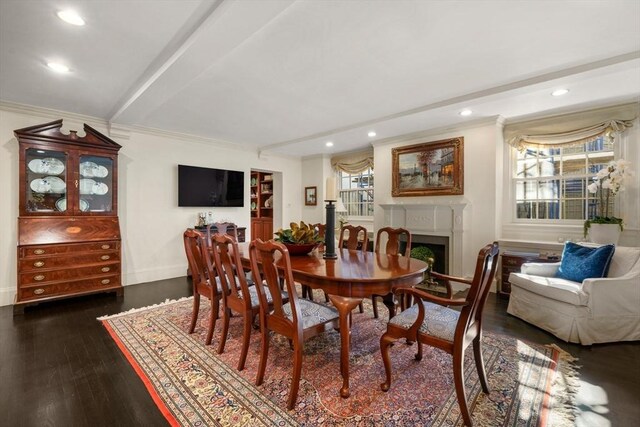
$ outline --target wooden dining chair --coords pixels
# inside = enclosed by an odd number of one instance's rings
[[[481,249],[478,255],[474,276],[472,280],[443,275],[438,275],[441,279],[471,285],[466,298],[442,298],[415,288],[397,288],[394,293],[398,296],[408,294],[416,298],[417,303],[394,317],[388,323],[387,330],[380,339],[380,345],[386,376],[385,382],[381,384],[381,389],[385,392],[389,390],[391,383],[391,364],[389,349],[393,342],[401,338],[418,342],[418,351],[415,358],[420,361],[422,357],[422,343],[441,349],[453,356],[453,374],[456,393],[464,423],[468,426],[472,425],[471,418],[466,399],[464,380],[464,353],[469,344],[473,344],[475,363],[483,392],[489,393],[482,353],[482,316],[484,307],[496,269],[499,250],[498,243],[494,242]],[[446,306],[461,306],[461,311],[454,310]]]
[[[237,368],[240,372],[244,368],[250,341],[251,327],[255,318],[259,313],[259,299],[256,287],[249,285],[245,275],[238,275],[235,271],[242,271],[242,262],[237,243],[231,236],[216,233],[212,237],[212,250],[217,271],[221,283],[223,308],[223,324],[221,337],[217,351],[220,355],[224,350],[228,333],[230,317],[234,311],[243,317],[243,333],[242,348]],[[272,306],[272,298],[270,292],[265,288],[267,305]],[[281,297],[284,302],[288,301],[288,296],[284,292]]]
[[[411,245],[411,233],[407,230],[403,228],[397,228],[385,227],[378,230],[376,238],[375,248],[374,251],[378,254],[385,253],[389,255],[402,255],[406,257],[410,257]],[[372,302],[374,318],[378,318],[377,297],[384,297],[380,295],[372,295]],[[381,244],[382,236],[386,234],[387,239],[384,252],[382,252]],[[403,245],[404,243],[404,251],[401,250]]]
[[[287,408],[292,409],[296,402],[301,374],[303,351],[303,347],[305,340],[328,330],[339,328],[339,314],[335,308],[304,299],[298,298],[294,283],[289,252],[283,244],[273,241],[264,242],[258,239],[250,243],[249,252],[252,270],[260,302],[260,322],[262,342],[259,366],[256,381],[258,386],[263,383],[269,347],[269,330],[287,337],[292,342],[293,352],[293,373]],[[289,298],[289,302],[285,303],[280,293],[279,274],[276,264],[277,259],[284,275],[284,281]],[[269,308],[267,296],[267,290],[272,294],[273,307]]]
[[[338,242],[338,246],[340,249],[344,248],[350,250],[357,250],[366,251],[368,244],[368,232],[366,228],[362,226],[345,225],[340,228],[340,234]],[[360,313],[364,311],[362,302],[358,305]],[[345,240],[345,234],[347,237]]]
[[[216,321],[218,319],[219,303],[222,294],[222,290],[219,278],[218,278],[203,234],[193,229],[187,229],[183,235],[184,245],[193,284],[193,307],[191,321],[189,330],[189,334],[194,332],[199,312],[200,301],[200,297],[204,296],[211,301],[211,310],[206,341],[207,346],[211,343]]]
[[[237,242],[237,228],[236,224],[227,222],[218,222],[210,224],[206,227],[206,232],[207,244],[211,243],[212,236],[216,233],[223,235],[226,234],[230,236],[233,240]]]

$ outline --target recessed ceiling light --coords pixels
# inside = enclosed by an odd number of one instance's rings
[[[568,89],[564,89],[558,89],[552,92],[551,95],[554,96],[561,96],[566,94],[570,91]]]
[[[43,150],[36,150],[36,152],[40,154],[44,154],[46,152]]]
[[[332,147],[334,145],[333,142],[329,141],[324,144],[328,147]]]
[[[368,131],[368,136],[371,137],[375,137],[377,135],[375,131],[370,131],[369,133]]]
[[[461,111],[460,110],[459,115],[464,116],[468,116],[472,114],[472,111],[468,109],[465,109]]]
[[[85,20],[73,10],[65,10],[57,12],[57,15],[60,19],[72,25],[81,26],[85,25]]]
[[[50,62],[46,65],[51,69],[59,73],[66,73],[70,71],[69,67],[63,64],[55,62]]]

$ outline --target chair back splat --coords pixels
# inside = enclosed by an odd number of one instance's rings
[[[403,228],[397,228],[385,227],[378,230],[376,238],[375,253],[381,253],[381,249],[380,247],[382,235],[387,234],[387,241],[385,247],[385,253],[391,255],[396,255],[400,254],[404,256],[409,257],[411,249],[411,233],[407,230]],[[401,238],[404,234],[404,241],[406,244],[404,252],[401,252],[402,242]]]
[[[498,243],[494,242],[481,249],[478,255],[473,280],[435,273],[431,273],[434,278],[444,281],[449,290],[452,282],[462,283],[470,286],[467,296],[463,298],[442,298],[415,288],[398,288],[394,293],[399,296],[408,295],[416,298],[417,304],[413,305],[389,321],[386,331],[380,339],[380,346],[387,379],[381,385],[382,391],[388,391],[391,385],[391,362],[388,349],[394,341],[403,338],[417,342],[416,360],[422,360],[422,345],[426,344],[440,349],[452,355],[452,364],[455,389],[463,420],[466,426],[472,426],[471,415],[468,408],[464,383],[464,359],[465,349],[472,344],[476,368],[483,392],[489,393],[489,389],[482,354],[482,314],[491,284],[495,275],[499,250]],[[461,311],[453,310],[448,306],[460,306]]]
[[[298,299],[288,250],[283,244],[271,240],[267,242],[257,239],[250,244],[249,254],[251,262],[252,272],[260,300],[260,319],[262,339],[261,355],[256,380],[256,385],[261,385],[263,381],[265,372],[269,346],[269,330],[273,331],[286,337],[290,340],[293,348],[293,371],[291,387],[287,405],[288,409],[293,409],[297,398],[302,366],[304,340],[330,329],[338,327],[338,313],[335,308],[326,306],[304,299]],[[280,289],[278,269],[276,263],[280,266],[289,298],[289,302],[285,304],[280,296]],[[265,284],[273,297],[273,307],[269,310],[266,304],[267,298]]]
[[[376,237],[376,242],[374,252],[377,254],[381,254],[381,237],[386,234],[387,236],[387,241],[385,247],[385,253],[389,255],[402,255],[409,258],[411,247],[411,233],[407,230],[403,228],[397,228],[385,227],[378,230]],[[374,319],[379,317],[378,313],[377,296],[375,294],[372,298],[372,304]],[[404,241],[406,244],[404,252],[401,252],[402,242],[401,238],[404,235]],[[401,305],[404,310],[405,304],[404,298]]]
[[[215,264],[220,280],[222,290],[223,312],[223,325],[221,337],[218,349],[219,354],[223,352],[226,342],[231,314],[233,312],[241,314],[244,322],[243,333],[243,344],[240,357],[238,361],[238,370],[243,370],[245,364],[249,346],[252,322],[259,311],[259,304],[255,288],[250,288],[243,271],[241,259],[237,243],[230,235],[214,234],[211,243]]]
[[[184,245],[190,271],[192,275],[194,300],[192,315],[189,333],[193,333],[197,320],[199,312],[200,296],[203,295],[211,301],[212,305],[206,342],[207,346],[211,343],[213,332],[218,315],[219,307],[219,303],[222,293],[217,276],[206,241],[201,233],[192,229],[187,229],[183,235]]]
[[[361,226],[345,225],[340,229],[339,248],[345,248],[349,250],[358,250],[366,251],[368,243],[368,233],[366,228]],[[345,235],[347,235],[347,238],[345,242]]]

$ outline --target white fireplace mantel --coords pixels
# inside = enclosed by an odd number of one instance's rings
[[[400,203],[379,205],[384,211],[384,224],[393,227],[400,227],[405,228],[413,234],[420,234],[449,237],[449,271],[454,275],[459,276],[463,275],[463,237],[465,220],[464,211],[468,203],[462,202],[460,203],[431,203],[409,204]]]

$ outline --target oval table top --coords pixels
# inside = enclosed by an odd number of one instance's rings
[[[419,283],[422,279],[422,274],[428,267],[426,262],[408,257],[342,249],[336,250],[338,257],[334,259],[324,259],[321,252],[316,249],[309,254],[303,255],[290,256],[294,279],[314,288],[322,288],[326,293],[350,297],[366,297],[376,294],[385,294],[389,292],[391,286],[410,286]],[[248,263],[249,259],[248,252],[249,243],[240,243],[239,248],[244,262]]]

